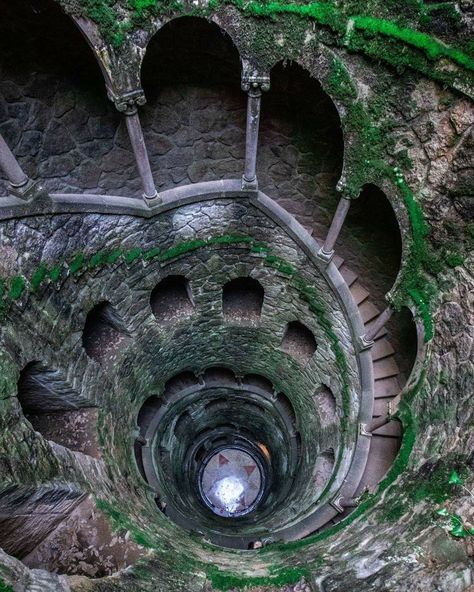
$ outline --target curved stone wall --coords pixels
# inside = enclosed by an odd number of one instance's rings
[[[472,341],[469,146],[472,129],[472,62],[466,42],[470,26],[464,10],[422,3],[396,10],[381,2],[289,5],[227,1],[189,5],[126,1],[36,0],[17,7],[0,0],[0,175],[0,330],[0,591],[56,590],[60,592],[259,589],[337,592],[351,583],[353,590],[465,590],[471,585],[471,509],[470,505]],[[441,32],[440,12],[451,21]]]

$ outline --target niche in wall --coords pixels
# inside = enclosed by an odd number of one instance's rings
[[[124,344],[127,338],[129,337],[123,321],[120,316],[114,308],[109,302],[105,301],[99,303],[93,307],[87,316],[83,331],[82,340],[83,346],[88,356],[103,365],[113,362],[114,354],[116,354],[120,346]]]
[[[188,281],[184,276],[176,275],[172,275],[162,279],[153,290],[150,297],[150,305],[153,313],[158,322],[163,323],[168,323],[187,318],[192,314],[194,307],[191,290]]]
[[[230,281],[224,285],[222,297],[223,313],[226,320],[233,321],[240,321],[255,322],[260,318],[264,297],[264,290],[261,284],[256,280],[250,277],[240,277]]]
[[[281,345],[281,349],[304,364],[308,363],[318,347],[313,333],[304,325],[296,320],[292,322],[288,323]]]
[[[97,431],[98,408],[92,406],[91,402],[74,390],[61,375],[58,371],[48,369],[38,362],[32,362],[26,366],[20,374],[18,385],[18,399],[25,417],[31,424],[34,430],[41,434],[44,438],[66,447],[71,450],[81,452],[97,458],[100,454]]]

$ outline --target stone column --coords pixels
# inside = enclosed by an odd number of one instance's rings
[[[261,97],[263,92],[269,90],[270,86],[270,76],[244,73],[242,77],[242,89],[248,93],[247,112],[246,135],[245,166],[244,173],[242,179],[242,189],[257,189],[256,167],[259,126],[261,106]]]
[[[350,205],[350,199],[342,197],[339,202],[325,241],[323,246],[320,249],[318,253],[319,258],[328,263],[331,261],[334,255],[334,247],[338,238],[348,212]]]
[[[361,349],[367,349],[371,347],[374,343],[375,338],[379,332],[385,325],[391,317],[393,313],[393,309],[388,305],[381,314],[375,320],[370,328],[365,335],[361,336],[359,340]]]
[[[42,190],[41,186],[30,179],[22,169],[15,157],[8,146],[4,139],[0,133],[0,169],[3,171],[9,182],[9,192],[22,199],[27,200],[36,197]]]
[[[141,179],[144,192],[143,195],[145,202],[152,200],[158,200],[159,196],[154,182],[147,150],[141,126],[138,110],[138,106],[145,104],[146,100],[142,90],[137,90],[126,94],[114,99],[116,107],[120,112],[124,113],[127,129],[134,154],[137,166]]]

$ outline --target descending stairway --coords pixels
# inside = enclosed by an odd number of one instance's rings
[[[374,379],[374,401],[373,420],[385,417],[389,410],[389,404],[398,396],[406,382],[405,378],[401,373],[395,358],[395,350],[390,342],[387,329],[383,327],[376,336],[371,351]],[[399,451],[402,435],[401,423],[396,420],[391,420],[372,432],[370,451],[365,471],[356,494],[360,495],[366,489],[372,491],[388,471]],[[373,304],[370,293],[362,284],[357,274],[346,265],[343,258],[335,254],[332,260],[345,280],[356,303],[367,332],[381,313],[378,307]],[[313,236],[313,229],[306,227],[309,234]],[[325,242],[321,239],[316,239],[320,245]]]
[[[387,415],[389,403],[399,394],[405,382],[395,358],[395,350],[389,340],[387,330],[384,326],[376,336],[371,350],[374,378],[374,405],[373,418],[376,419]],[[365,471],[360,484],[357,494],[361,494],[366,489],[373,490],[387,472],[394,460],[400,447],[402,433],[400,421],[392,420],[372,432],[370,451]],[[371,300],[369,291],[362,285],[357,274],[347,267],[341,257],[335,255],[333,260],[347,284],[356,303],[367,331],[381,313]]]

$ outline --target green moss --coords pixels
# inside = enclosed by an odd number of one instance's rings
[[[332,97],[344,101],[351,99],[355,99],[357,96],[357,91],[353,84],[348,72],[340,59],[334,58],[332,62],[327,82],[327,90]]]
[[[56,265],[51,268],[48,273],[50,280],[54,283],[58,281],[59,281],[62,272],[62,268],[60,265]]]
[[[11,279],[10,286],[8,297],[12,300],[17,300],[21,298],[25,290],[26,286],[25,278],[22,276],[16,276]]]
[[[474,59],[460,49],[451,47],[426,33],[407,26],[401,26],[405,12],[399,5],[387,3],[391,8],[384,10],[383,3],[338,3],[333,1],[302,3],[286,3],[267,0],[254,1],[240,0],[210,0],[208,7],[193,7],[175,0],[57,0],[72,14],[86,16],[96,22],[105,38],[115,47],[120,47],[134,28],[147,28],[151,18],[169,14],[197,14],[209,17],[211,13],[226,5],[231,5],[238,9],[244,16],[256,19],[296,18],[313,22],[330,31],[335,36],[337,44],[346,47],[351,51],[357,51],[396,66],[408,66],[444,83],[456,86],[456,82],[467,83],[473,80]],[[408,9],[412,23],[416,24],[416,17],[426,25],[427,11],[420,11],[420,5],[415,2]],[[465,72],[464,76],[437,65],[438,60],[447,60]],[[339,86],[338,75],[336,71],[330,84]],[[390,19],[377,17],[378,13],[390,15]]]
[[[36,292],[40,286],[49,274],[49,270],[47,266],[42,263],[36,270],[31,278],[30,283],[30,288],[32,292]]]
[[[354,27],[361,29],[371,34],[379,34],[396,39],[416,48],[423,51],[429,59],[434,60],[445,58],[449,59],[461,66],[474,72],[474,61],[472,58],[461,51],[450,47],[427,34],[411,29],[399,27],[394,23],[387,20],[364,16],[357,16],[352,19]]]
[[[144,260],[148,261],[160,255],[161,251],[161,248],[157,247],[155,247],[144,253],[143,258]]]
[[[88,264],[88,268],[90,269],[94,269],[102,266],[108,262],[108,258],[109,254],[108,251],[99,251],[91,256],[89,259]]]
[[[12,586],[8,584],[2,579],[0,577],[0,592],[14,592],[14,590]]]
[[[206,568],[207,575],[215,589],[221,590],[240,589],[255,586],[275,586],[277,587],[296,583],[304,577],[309,578],[310,574],[308,569],[299,567],[275,568],[271,569],[272,573],[268,576],[252,577],[219,570],[216,566],[211,565]]]
[[[78,253],[74,258],[69,265],[69,268],[72,275],[76,275],[77,274],[81,271],[84,266],[85,262],[85,255],[82,253]]]
[[[138,528],[134,522],[126,515],[121,511],[105,500],[101,499],[96,499],[96,504],[97,508],[107,515],[110,520],[115,531],[128,531],[136,544],[149,549],[156,548],[150,536],[142,530]]]
[[[201,239],[196,239],[189,241],[180,243],[161,254],[159,258],[162,262],[172,259],[181,255],[195,250],[206,246],[207,242]]]
[[[295,272],[294,268],[288,263],[280,257],[270,254],[268,254],[265,259],[265,264],[276,269],[280,272],[289,275],[293,275]]]
[[[142,257],[142,249],[140,248],[134,248],[129,251],[123,254],[124,261],[128,264],[130,264]]]
[[[119,260],[123,252],[119,249],[115,249],[108,253],[106,258],[106,262],[109,266],[113,264]]]

